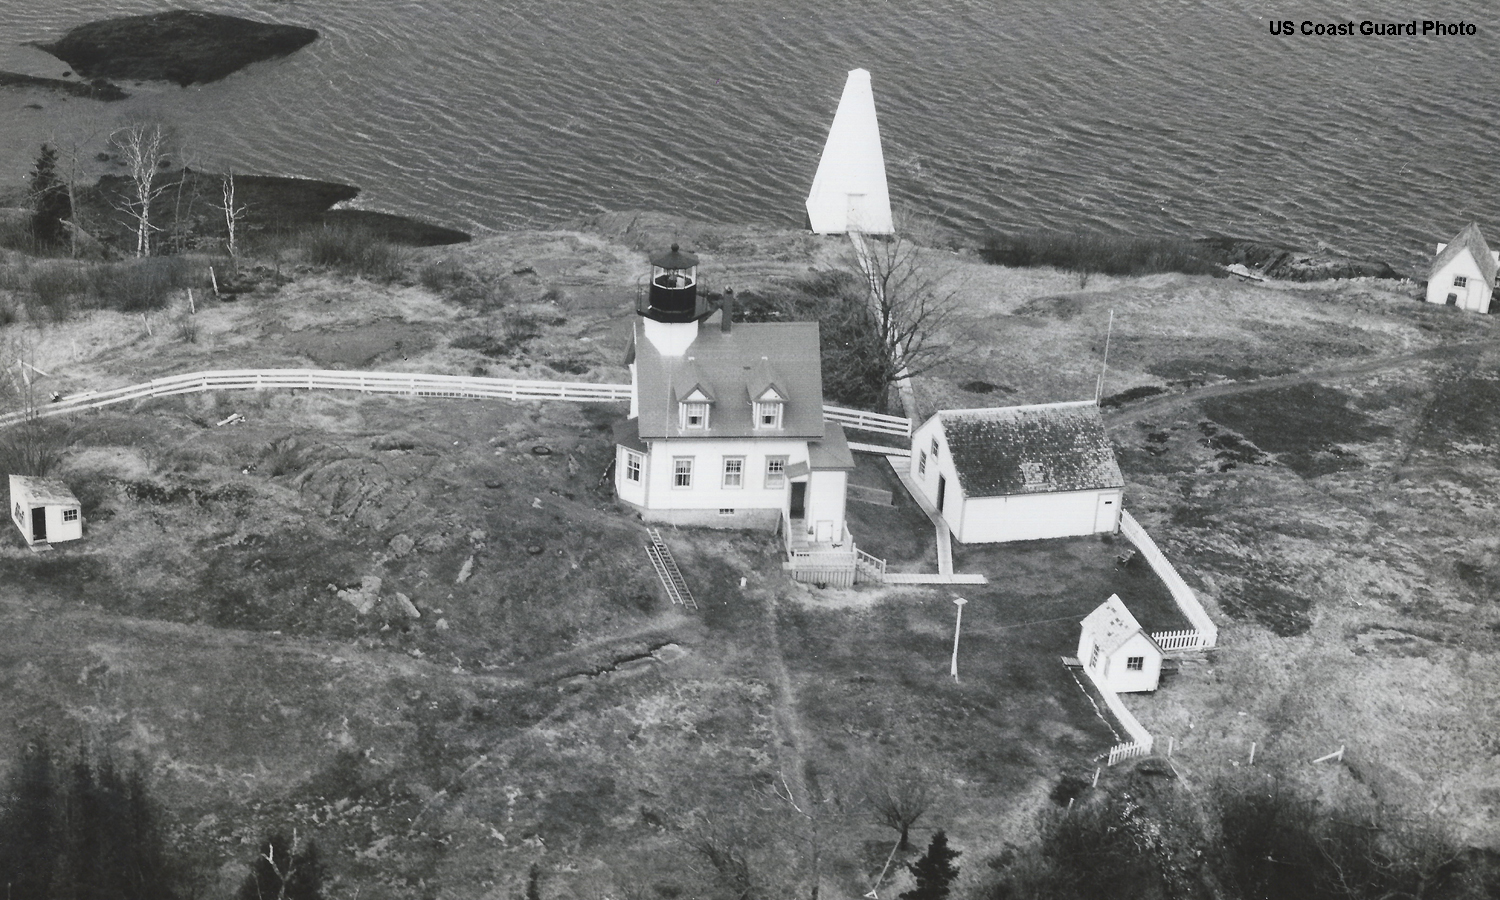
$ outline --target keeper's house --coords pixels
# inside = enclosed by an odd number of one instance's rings
[[[34,549],[47,549],[50,544],[80,539],[82,535],[82,520],[79,502],[63,481],[27,476],[9,475],[9,503],[12,519],[28,545]]]
[[[1451,305],[1481,314],[1488,313],[1500,263],[1500,253],[1490,250],[1476,223],[1469,223],[1449,243],[1437,245],[1437,254],[1429,274],[1426,299],[1429,303]]]
[[[727,528],[784,528],[793,561],[814,551],[822,562],[854,572],[854,546],[845,521],[845,489],[854,462],[840,425],[824,421],[818,323],[734,323],[729,302],[716,311],[697,292],[697,258],[673,245],[670,252],[653,258],[650,284],[640,297],[629,356],[633,390],[629,418],[616,427],[616,494],[649,521]]]
[[[914,432],[910,475],[917,488],[940,513],[956,539],[965,543],[1006,542],[1113,532],[1118,529],[1124,481],[1104,429],[1100,411],[1093,401],[1082,401],[1028,406],[940,411]]]
[[[1098,685],[1118,693],[1153,691],[1158,688],[1164,652],[1154,639],[1142,628],[1117,595],[1113,595],[1083,620],[1077,658]]]

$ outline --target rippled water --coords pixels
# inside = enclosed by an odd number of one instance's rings
[[[635,0],[607,10],[593,0],[201,0],[196,7],[319,28],[323,37],[298,53],[201,87],[127,86],[136,96],[114,105],[0,90],[0,177],[19,180],[42,138],[101,140],[126,115],[155,114],[176,124],[200,166],[346,180],[364,187],[363,204],[478,230],[550,224],[599,210],[643,207],[722,220],[801,225],[804,199],[848,68],[872,70],[893,198],[960,228],[1087,227],[1129,233],[1247,235],[1414,263],[1469,220],[1479,220],[1500,244],[1492,187],[1500,141],[1499,27],[1480,15],[1487,0],[1440,3],[1444,17],[1480,23],[1474,38],[1273,37],[1266,18],[1287,15],[1285,4],[1244,0],[909,0],[746,0],[717,4],[680,0]],[[0,43],[51,39],[84,20],[172,8],[159,0],[5,0],[0,6]],[[1408,0],[1301,0],[1296,19],[1404,19],[1425,14]],[[21,51],[0,51],[0,65],[42,65]]]

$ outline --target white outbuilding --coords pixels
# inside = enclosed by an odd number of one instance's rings
[[[806,204],[809,227],[816,234],[833,234],[854,231],[871,234],[890,234],[894,228],[870,74],[866,69],[855,69],[849,73]]]
[[[1160,646],[1140,625],[1117,594],[1112,596],[1083,619],[1077,658],[1097,684],[1116,693],[1153,691],[1158,687],[1164,654]]]
[[[1096,404],[1092,400],[1026,406],[940,411],[914,432],[910,475],[916,487],[941,514],[955,539],[964,543],[992,543],[1116,532],[1119,524],[1124,482]]]
[[[1450,242],[1437,244],[1437,254],[1429,274],[1426,299],[1428,303],[1451,305],[1478,313],[1488,313],[1500,263],[1500,252],[1491,251],[1476,223],[1469,223]]]
[[[46,549],[50,544],[80,539],[82,535],[82,521],[80,503],[63,481],[27,476],[9,475],[9,505],[13,521],[28,545],[34,549]]]

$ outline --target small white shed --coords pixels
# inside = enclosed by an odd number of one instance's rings
[[[866,69],[854,69],[849,73],[806,204],[809,227],[815,233],[824,234],[854,231],[871,234],[890,234],[894,228],[870,74]]]
[[[1481,314],[1488,313],[1500,263],[1500,252],[1491,251],[1476,223],[1469,223],[1451,242],[1437,244],[1437,255],[1429,273],[1426,299],[1428,303],[1451,305]]]
[[[9,505],[13,521],[29,546],[39,549],[54,543],[80,539],[82,535],[82,521],[80,503],[65,483],[59,480],[17,475],[9,475]]]
[[[1164,652],[1154,639],[1142,628],[1117,595],[1112,596],[1083,619],[1077,657],[1099,686],[1119,693],[1154,691],[1158,686]]]
[[[1124,483],[1097,406],[1092,400],[1027,406],[940,411],[914,431],[910,475],[917,488],[940,513],[956,539],[964,543],[1008,542],[1115,532],[1118,528]]]

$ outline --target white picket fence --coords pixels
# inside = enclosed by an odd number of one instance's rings
[[[1205,648],[1205,637],[1195,629],[1152,633],[1150,636],[1163,651],[1194,651]]]
[[[829,405],[824,405],[824,420],[835,421],[847,427],[871,432],[909,437],[912,429],[912,420],[904,417],[881,414]]]
[[[1152,539],[1128,511],[1121,510],[1121,533],[1135,546],[1168,588],[1176,604],[1202,639],[1196,649],[1213,648],[1216,644],[1218,630],[1191,589],[1183,580]]]
[[[1118,744],[1111,748],[1108,753],[1107,764],[1112,766],[1123,760],[1148,755],[1152,749],[1153,742],[1149,740],[1145,742],[1130,742]]]

